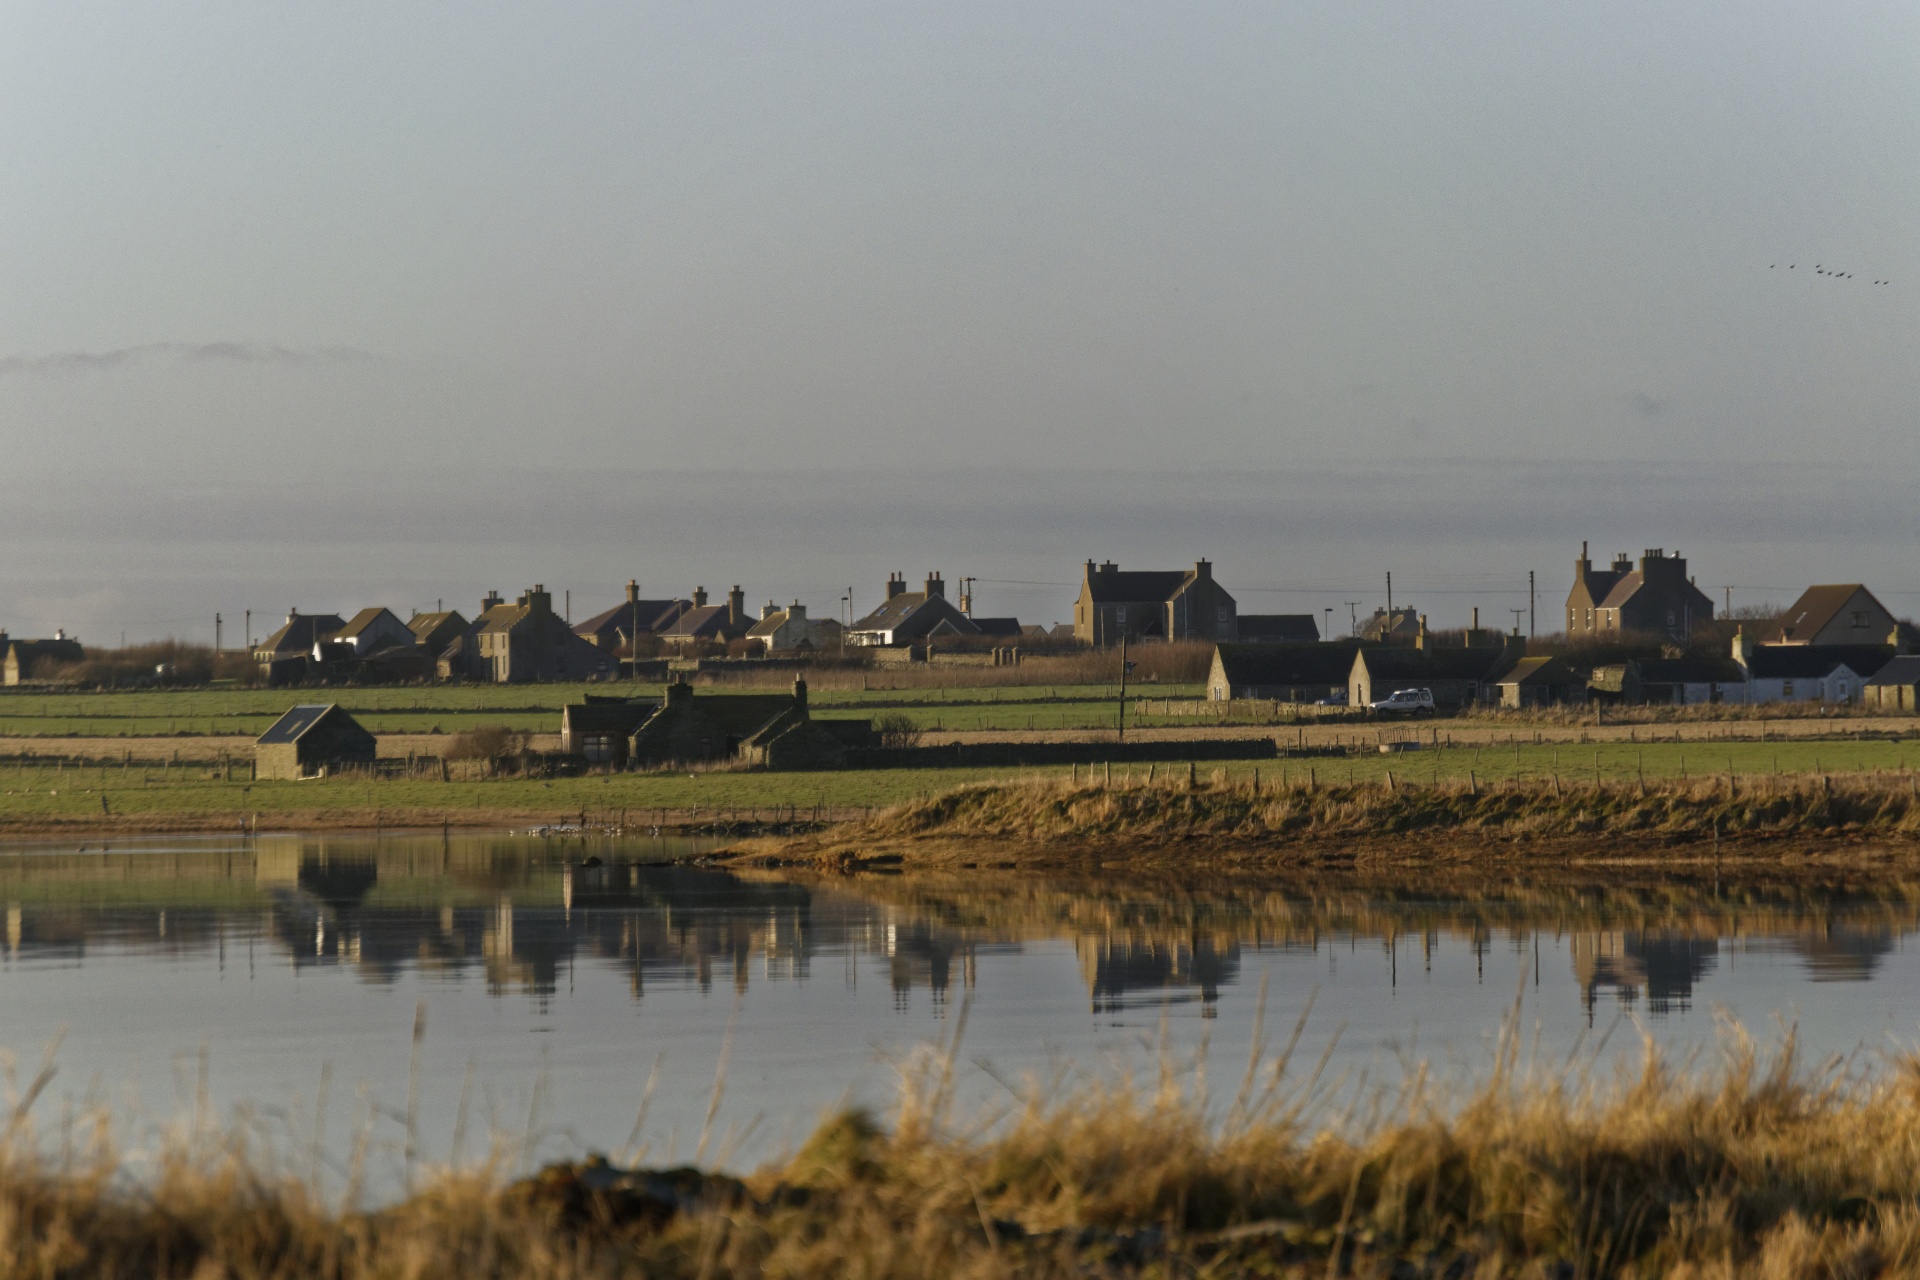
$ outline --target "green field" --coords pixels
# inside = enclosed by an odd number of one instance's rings
[[[0,694],[0,737],[42,738],[57,737],[258,736],[290,706],[300,702],[338,701],[374,733],[456,733],[484,724],[535,732],[558,732],[561,706],[589,695],[661,696],[660,685],[552,685],[310,689],[233,689],[73,693],[11,692]],[[927,729],[1087,729],[1113,726],[1118,704],[1116,688],[1095,685],[812,692],[810,702],[823,717],[867,716],[899,710]],[[1152,697],[1197,698],[1200,686],[1150,685]],[[700,696],[726,697],[736,691],[703,688]],[[1202,723],[1184,719],[1136,722]]]
[[[776,809],[799,808],[801,816],[846,817],[978,780],[1070,772],[1068,768],[931,769],[790,773],[731,771],[637,773],[573,778],[456,780],[338,778],[297,782],[225,782],[216,768],[136,766],[52,766],[0,764],[0,826],[72,825],[102,818],[119,824],[144,816],[171,824],[198,817],[216,829],[243,817],[352,820],[369,825],[483,821],[493,813],[557,822],[577,820],[583,812],[593,821],[733,822],[771,819]],[[1920,764],[1920,743],[1882,741],[1683,743],[1446,748],[1382,755],[1376,753],[1198,766],[1203,778],[1220,769],[1240,781],[1258,770],[1264,783],[1384,782],[1390,771],[1397,786],[1453,781],[1559,780],[1564,786],[1658,778],[1882,773],[1901,774]],[[1145,780],[1147,765],[1114,767],[1113,783]],[[1154,765],[1155,775],[1185,777],[1184,764]]]

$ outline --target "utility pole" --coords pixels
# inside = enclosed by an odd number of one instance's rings
[[[1393,625],[1393,605],[1391,572],[1389,570],[1386,574],[1387,614],[1388,625],[1390,632]]]
[[[1529,570],[1529,579],[1528,632],[1529,638],[1533,639],[1536,633],[1535,620],[1535,571]]]
[[[1326,621],[1322,636],[1322,641],[1330,641],[1331,637],[1331,607],[1325,607],[1323,611],[1326,616]]]
[[[1507,610],[1515,616],[1514,633],[1517,637],[1520,627],[1520,619],[1527,611],[1520,608],[1512,608]]]
[[[639,588],[636,577],[632,594],[632,625],[629,641],[629,675],[631,680],[638,681],[638,637],[640,622]]]
[[[1127,647],[1127,636],[1123,630],[1121,638],[1120,663],[1119,700],[1117,726],[1118,741],[1124,742],[1124,726],[1126,687],[1126,680],[1128,672]]]
[[[566,589],[564,593],[564,617],[569,626],[571,625],[570,611],[570,589]]]
[[[222,649],[222,618],[220,613],[216,611],[215,620],[215,654],[216,658],[220,656]]]
[[[1731,619],[1732,614],[1730,597],[1731,589],[1730,584],[1723,587],[1725,605],[1723,619]]]
[[[1350,600],[1345,602],[1349,606],[1350,612],[1350,638],[1357,635],[1357,607],[1359,601]]]
[[[244,626],[246,645],[247,649],[251,652],[251,609],[245,610]]]

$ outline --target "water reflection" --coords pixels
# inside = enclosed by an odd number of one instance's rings
[[[982,957],[1017,954],[1038,942],[1070,944],[1093,1015],[1193,1004],[1210,1017],[1252,954],[1324,953],[1329,964],[1364,944],[1384,954],[1383,978],[1396,990],[1408,965],[1430,978],[1436,952],[1465,950],[1480,981],[1495,947],[1531,953],[1536,985],[1542,956],[1564,955],[1587,1020],[1608,1003],[1659,1018],[1687,1011],[1729,958],[1767,951],[1796,957],[1808,982],[1866,982],[1920,921],[1920,883],[1846,881],[1721,883],[1585,881],[1575,878],[1449,883],[1306,879],[1213,887],[1049,881],[998,873],[816,878],[733,874],[688,863],[690,844],[469,837],[418,839],[266,838],[0,855],[0,902],[5,904],[4,954],[9,964],[82,965],[103,946],[122,956],[192,957],[263,942],[277,962],[299,969],[342,967],[369,984],[393,984],[406,975],[482,978],[489,993],[551,1000],[581,964],[622,973],[635,1001],[662,984],[707,991],[807,981],[822,960],[855,986],[867,961],[880,960],[897,1009],[922,990],[938,1005],[975,984]]]

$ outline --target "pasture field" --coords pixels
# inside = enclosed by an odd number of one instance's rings
[[[257,817],[262,828],[552,824],[701,825],[770,821],[786,815],[827,820],[847,818],[973,782],[1039,776],[1109,777],[1105,768],[936,768],[800,773],[718,770],[668,771],[547,779],[514,777],[437,779],[340,777],[293,782],[246,781],[241,765],[230,780],[219,767],[134,762],[83,765],[0,764],[0,831],[63,828],[224,830]],[[1264,784],[1386,784],[1402,787],[1456,783],[1530,782],[1543,786],[1651,780],[1876,775],[1913,780],[1920,765],[1920,742],[1885,740],[1559,744],[1434,748],[1389,754],[1370,752],[1198,767],[1199,779],[1247,782],[1257,773]],[[1114,785],[1146,780],[1148,765],[1112,767]],[[1185,764],[1152,765],[1153,776],[1185,778]]]
[[[213,689],[113,692],[8,692],[0,695],[0,738],[258,736],[290,706],[303,702],[339,702],[374,734],[453,734],[485,724],[538,733],[558,732],[561,706],[593,696],[660,697],[664,686],[644,683],[279,689]],[[1117,688],[1098,685],[1024,686],[812,691],[809,702],[822,717],[857,717],[899,711],[931,730],[1084,730],[1113,726],[1118,705]],[[1155,697],[1198,698],[1201,686],[1154,686]],[[702,686],[699,697],[723,697],[769,690]]]

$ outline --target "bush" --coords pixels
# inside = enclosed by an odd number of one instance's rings
[[[910,715],[899,711],[888,711],[875,717],[871,723],[882,747],[899,748],[918,746],[924,732]]]
[[[521,754],[529,748],[532,735],[500,725],[484,725],[455,735],[444,753],[448,760],[484,759],[492,760]]]

